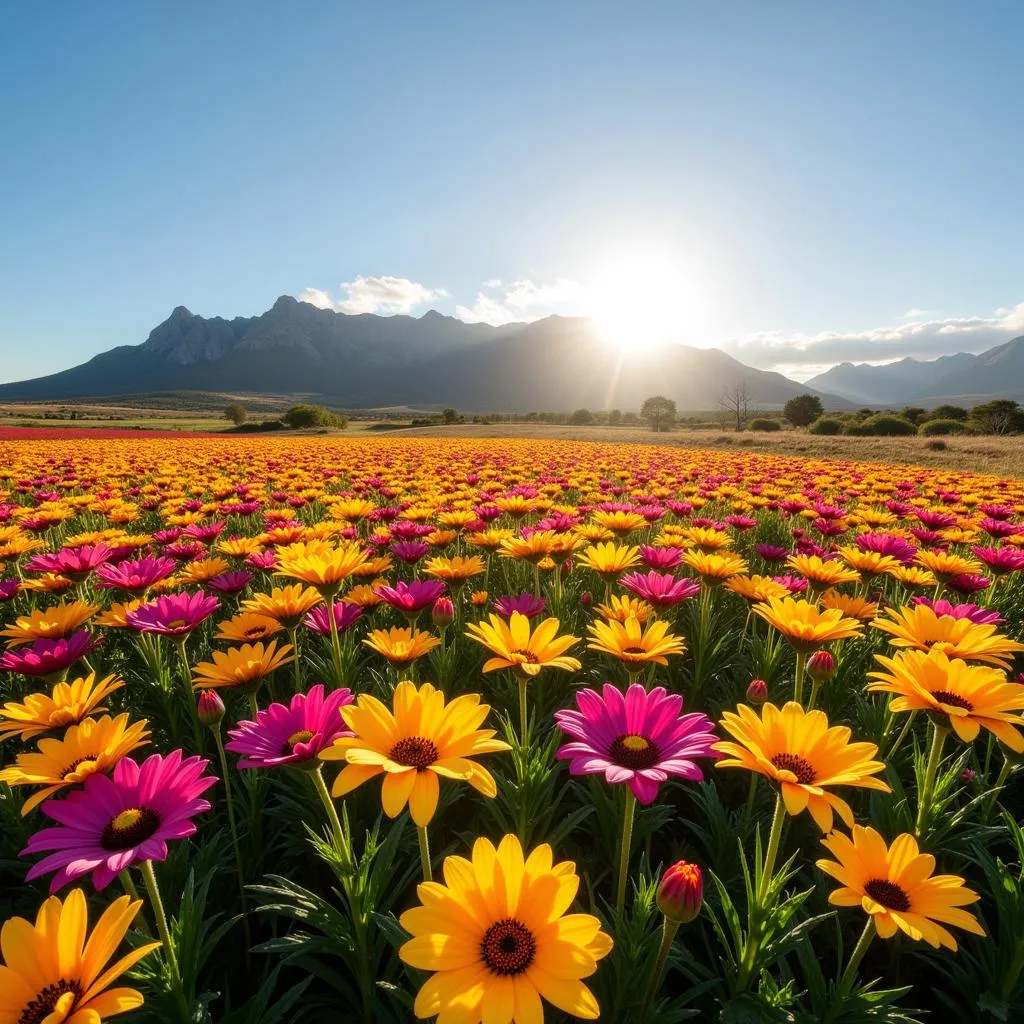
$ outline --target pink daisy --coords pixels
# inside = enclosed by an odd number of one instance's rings
[[[100,588],[124,590],[130,592],[143,592],[156,583],[173,575],[177,567],[173,559],[165,557],[149,557],[132,561],[122,561],[116,564],[105,563],[97,567],[95,585]]]
[[[21,855],[53,851],[28,871],[27,881],[56,870],[49,889],[52,894],[79,877],[91,873],[94,887],[102,891],[119,873],[137,862],[167,859],[167,841],[188,837],[197,831],[191,818],[210,809],[210,803],[199,796],[218,781],[215,777],[202,775],[209,762],[195,755],[183,760],[181,749],[166,755],[154,754],[140,765],[127,756],[117,763],[111,776],[96,774],[87,778],[82,789],[71,793],[63,800],[47,800],[41,807],[43,813],[60,824],[33,834]]]
[[[224,749],[244,755],[237,765],[241,769],[279,766],[288,764],[315,768],[319,763],[316,756],[339,736],[352,736],[340,714],[341,707],[352,703],[354,698],[348,687],[334,690],[325,697],[323,684],[316,684],[305,694],[300,693],[293,696],[289,705],[275,703],[257,713],[255,721],[243,721],[227,733],[231,739]]]
[[[49,676],[65,670],[100,646],[102,641],[85,630],[81,630],[59,639],[38,639],[30,645],[6,651],[0,658],[0,669],[30,676]]]
[[[330,615],[327,604],[320,604],[307,613],[303,621],[305,626],[312,631],[323,636],[331,635]],[[335,624],[338,631],[343,632],[351,627],[363,615],[363,607],[345,602],[335,602],[334,607]]]
[[[186,634],[196,628],[219,607],[219,599],[200,590],[194,594],[179,593],[160,596],[155,600],[128,612],[126,618],[128,625],[137,630],[175,636]]]
[[[376,588],[376,592],[383,601],[410,619],[417,619],[425,608],[432,607],[435,601],[444,593],[445,584],[437,580],[414,580],[410,582],[398,581],[392,586],[385,585]]]
[[[556,725],[574,739],[557,750],[556,758],[569,761],[571,775],[603,773],[608,783],[626,783],[641,804],[649,804],[656,798],[659,786],[672,776],[700,782],[705,777],[693,758],[716,759],[714,724],[703,712],[680,715],[684,702],[681,695],[668,693],[662,686],[647,692],[640,683],[631,685],[625,695],[610,683],[605,683],[602,696],[590,689],[579,690],[576,699],[579,710],[565,710],[555,713]]]
[[[504,595],[497,598],[494,602],[493,607],[494,611],[503,616],[510,618],[514,612],[518,612],[531,620],[545,611],[547,604],[546,598],[523,592],[518,595]]]
[[[679,579],[670,574],[659,574],[653,570],[645,574],[631,573],[623,576],[620,581],[622,586],[655,607],[671,607],[700,593],[700,585],[696,581],[686,578]]]

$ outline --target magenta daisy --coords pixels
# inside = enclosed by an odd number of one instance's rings
[[[991,582],[986,576],[970,573],[960,573],[947,580],[945,584],[948,589],[965,596],[971,595],[987,589],[991,586]]]
[[[161,596],[154,600],[126,613],[127,625],[137,630],[175,636],[189,633],[197,627],[219,607],[219,599],[198,590],[195,594],[179,593]]]
[[[195,755],[184,760],[180,749],[167,755],[153,754],[140,765],[127,756],[117,763],[110,777],[98,774],[88,776],[81,790],[70,793],[64,800],[48,800],[40,807],[43,813],[60,824],[33,834],[21,855],[32,855],[53,850],[28,871],[27,881],[57,870],[49,888],[52,894],[81,876],[91,873],[94,887],[102,891],[121,871],[138,862],[167,859],[167,841],[188,837],[197,831],[192,818],[210,809],[210,803],[199,796],[218,781],[215,777],[202,775],[209,762]]]
[[[55,553],[47,553],[34,556],[26,563],[26,569],[32,572],[49,573],[63,576],[75,582],[81,582],[100,565],[109,560],[112,555],[111,549],[103,543],[72,548],[64,548]]]
[[[432,607],[435,601],[444,593],[445,584],[438,580],[414,580],[410,582],[399,581],[393,586],[386,585],[375,588],[378,595],[383,601],[413,621],[418,618],[425,608]]]
[[[12,599],[17,596],[21,588],[21,581],[18,579],[5,579],[0,581],[0,601],[6,601]]]
[[[943,599],[934,600],[930,598],[921,596],[911,597],[911,605],[924,605],[932,609],[937,616],[947,616],[958,619],[968,619],[976,624],[1002,625],[1006,620],[1000,615],[999,610],[987,609],[971,603],[965,603],[955,604]]]
[[[331,636],[330,615],[327,604],[320,604],[307,613],[303,621],[305,626],[312,631],[323,636]],[[343,632],[351,627],[363,615],[363,607],[346,602],[335,602],[334,607],[334,613],[337,631]]]
[[[393,554],[406,564],[414,564],[419,561],[428,553],[430,549],[428,544],[418,541],[403,541],[391,544],[391,550]]]
[[[81,630],[59,639],[38,639],[32,644],[7,651],[0,658],[0,669],[30,676],[49,676],[63,672],[80,659],[99,647],[102,641],[85,630]]]
[[[864,534],[855,538],[856,545],[861,551],[872,552],[893,557],[905,565],[910,565],[917,552],[917,546],[898,535],[878,532]]]
[[[224,748],[244,756],[237,765],[241,769],[290,765],[315,769],[320,764],[317,755],[338,737],[354,735],[346,726],[339,709],[353,702],[353,695],[347,687],[335,690],[325,696],[323,684],[316,684],[305,694],[300,693],[293,696],[289,705],[275,703],[257,713],[255,721],[242,721],[228,733],[230,740]]]
[[[142,593],[158,582],[171,576],[176,571],[176,564],[173,559],[165,557],[149,557],[134,561],[122,561],[116,564],[104,563],[97,567],[95,585],[100,588],[115,589],[135,593]]]
[[[985,563],[992,574],[997,576],[1012,573],[1024,569],[1024,551],[1020,551],[1013,548],[1005,547],[994,548],[990,547],[973,546],[972,550],[975,556]]]
[[[225,594],[235,594],[245,589],[254,577],[252,573],[242,570],[237,570],[219,574],[219,575],[207,580],[207,586],[212,590]]]
[[[556,725],[574,739],[557,750],[556,758],[570,761],[569,770],[572,775],[603,773],[608,783],[626,783],[641,804],[649,804],[656,798],[660,785],[672,777],[702,782],[704,774],[693,758],[719,759],[712,748],[717,739],[714,733],[714,723],[703,713],[682,714],[683,698],[660,687],[647,691],[638,683],[630,686],[624,695],[613,684],[605,683],[601,695],[590,689],[579,690],[576,699],[579,710],[562,710],[555,714]]]
[[[653,571],[646,573],[630,573],[621,578],[620,583],[623,587],[655,607],[671,607],[698,594],[701,588],[699,583],[689,578],[677,578],[670,574],[663,574]]]
[[[676,568],[682,564],[681,560],[683,552],[682,548],[671,546],[661,547],[649,545],[641,545],[639,549],[641,559],[649,568],[659,570],[668,570]]]
[[[493,610],[500,615],[510,618],[515,611],[531,620],[544,612],[547,606],[546,598],[537,596],[523,591],[518,595],[503,595],[494,600]]]

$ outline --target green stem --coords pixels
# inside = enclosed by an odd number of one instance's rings
[[[798,703],[802,703],[804,677],[807,658],[807,652],[796,652],[795,677],[794,700]]]
[[[981,824],[987,825],[991,816],[994,806],[998,798],[998,794],[1004,785],[1012,769],[1011,763],[1008,759],[1004,759],[1003,765],[998,776],[991,792],[987,798],[981,817]]]
[[[915,834],[919,839],[922,834],[922,828],[926,816],[930,810],[933,797],[936,777],[947,732],[944,728],[932,722],[932,739],[921,792],[918,795],[918,805],[915,829]]]
[[[312,774],[313,782],[327,813],[338,849],[348,865],[352,865],[352,854],[351,847],[343,828],[335,805],[323,779],[320,766]]]
[[[137,901],[141,900],[140,894],[131,877],[128,869],[123,869],[119,874],[119,879],[125,892],[132,900]],[[136,917],[134,923],[139,930],[148,936],[152,934],[150,929],[141,911]]]
[[[248,920],[246,916],[246,901],[244,875],[235,813],[233,796],[228,763],[221,733],[219,728],[214,728],[213,733],[218,752],[222,776],[225,788],[225,795],[241,901],[241,907],[247,933],[247,946],[251,944],[248,934]]]
[[[649,983],[647,989],[640,1017],[641,1022],[646,1021],[648,1016],[649,1010],[659,986],[673,941],[681,923],[663,916],[661,942]]]
[[[811,690],[808,702],[807,711],[811,711],[815,708],[818,695],[819,695],[821,684],[819,680],[812,680]]]
[[[151,861],[146,860],[139,864],[149,896],[152,910],[165,957],[171,976],[172,984],[181,1007],[183,1021],[188,1021],[190,1015],[187,1001],[185,996],[181,974],[167,919],[154,870]]]
[[[629,858],[636,803],[636,799],[631,789],[627,786],[626,791],[620,851],[619,871],[616,900],[616,921],[621,922],[624,910],[627,884]]]
[[[289,630],[290,639],[293,649],[292,653],[293,657],[293,685],[295,694],[301,692],[301,674],[299,654],[298,629],[296,625]]]
[[[913,711],[907,714],[905,723],[896,739],[885,755],[885,760],[888,761],[892,759],[901,746],[913,723],[917,713]]]
[[[837,990],[837,997],[843,997],[848,993],[856,976],[857,970],[876,933],[874,917],[869,915],[857,944],[851,954],[845,970],[839,982]]]
[[[524,746],[527,742],[528,734],[527,695],[527,677],[517,675],[520,717],[520,741]]]
[[[424,881],[429,882],[433,881],[429,844],[429,839],[426,826],[417,826],[417,832],[422,870]]]
[[[780,845],[783,824],[785,817],[785,809],[781,791],[777,797],[763,868],[757,895],[759,904],[763,903],[771,879],[774,873],[774,869]]]

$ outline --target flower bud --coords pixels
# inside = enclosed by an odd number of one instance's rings
[[[488,599],[488,592],[484,590],[472,592],[471,598],[471,602],[476,608],[485,605]]]
[[[200,692],[198,699],[197,715],[201,723],[212,730],[218,730],[225,713],[225,704],[216,690],[208,689]]]
[[[684,924],[692,921],[700,914],[703,898],[703,882],[701,869],[697,865],[681,860],[674,864],[663,873],[657,889],[657,904],[659,909],[666,918],[677,924]]]
[[[806,664],[807,673],[811,679],[819,683],[826,682],[833,676],[836,670],[836,664],[834,656],[826,650],[820,650],[813,653],[809,658]]]
[[[435,627],[441,630],[445,629],[450,625],[454,618],[454,606],[452,602],[449,598],[443,596],[436,599],[432,608],[432,621]]]
[[[964,783],[973,783],[977,778],[977,772],[973,769],[969,767],[965,767],[961,773],[960,778]]]
[[[754,679],[749,684],[746,693],[747,700],[751,703],[760,705],[766,702],[769,695],[767,683],[762,679]]]
[[[589,591],[583,591],[580,595],[579,599],[580,603],[584,607],[588,607],[591,605],[592,599],[591,595]]]

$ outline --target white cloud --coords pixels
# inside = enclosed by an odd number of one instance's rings
[[[326,292],[313,288],[306,288],[298,297],[299,301],[307,302],[320,308],[329,309],[351,314],[373,313],[383,315],[407,314],[417,307],[447,296],[445,289],[433,289],[405,278],[389,276],[373,277],[359,275],[355,280],[339,284],[344,296],[335,300]]]
[[[496,326],[512,322],[529,322],[547,315],[555,308],[570,305],[582,296],[583,288],[578,282],[568,279],[559,278],[548,284],[539,284],[528,278],[522,278],[509,282],[498,279],[491,279],[483,283],[472,306],[458,305],[455,312],[456,317],[468,322],[484,322]]]
[[[917,319],[923,316],[929,315],[930,311],[928,310],[915,307],[912,307],[905,312],[902,316],[903,319]]]
[[[813,366],[817,370],[843,361],[881,363],[909,356],[927,360],[962,351],[979,352],[1003,343],[1024,332],[1024,302],[1010,309],[1002,309],[989,316],[920,320],[854,332],[826,331],[811,335],[794,332],[768,331],[728,340],[719,346],[752,366],[767,368],[802,376]]]

